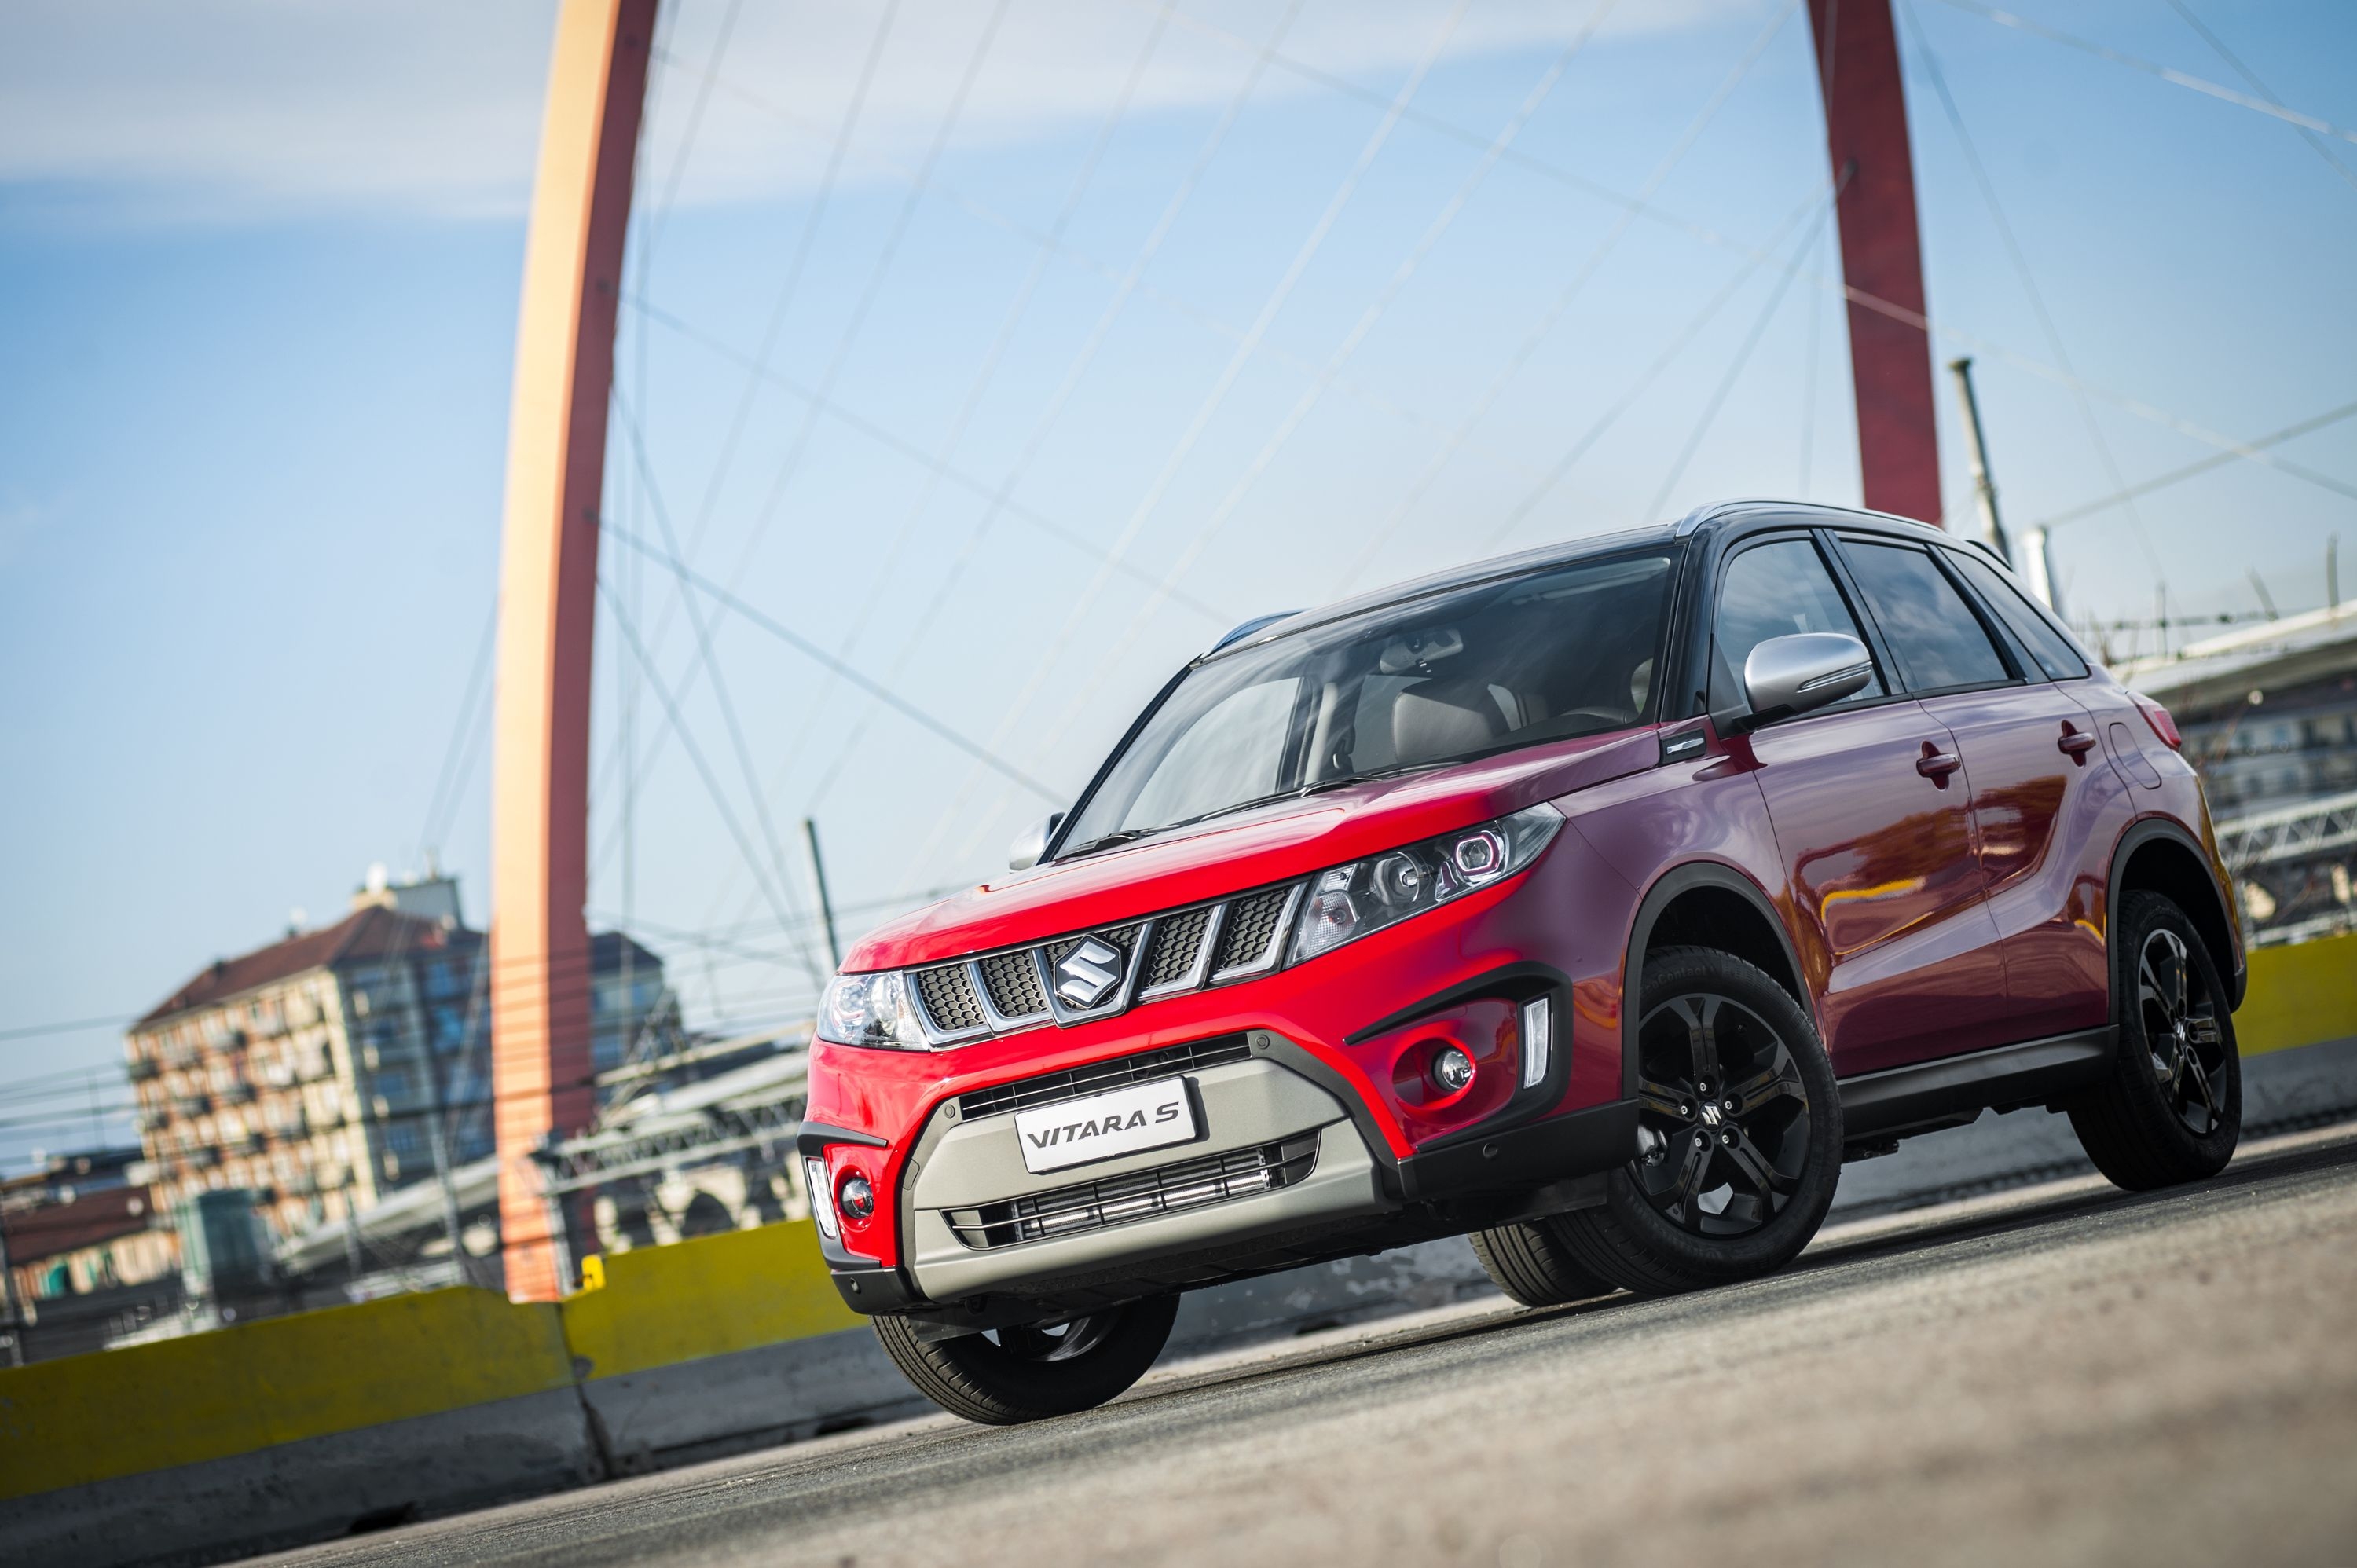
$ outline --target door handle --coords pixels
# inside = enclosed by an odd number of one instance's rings
[[[1916,770],[1943,789],[1947,785],[1948,776],[1962,767],[1962,758],[1956,754],[1940,751],[1931,742],[1924,742],[1922,754],[1916,762]]]
[[[2096,738],[2091,734],[2078,732],[2065,720],[2062,733],[2058,741],[2058,748],[2083,766],[2086,756],[2097,744]]]

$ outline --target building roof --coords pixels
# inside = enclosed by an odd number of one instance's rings
[[[2188,645],[2173,658],[2138,660],[2118,667],[2115,672],[2124,684],[2173,705],[2192,709],[2244,701],[2250,690],[2293,685],[2357,670],[2357,599],[2339,605],[2250,626]]]
[[[592,972],[601,975],[620,969],[627,951],[632,969],[660,972],[663,967],[662,959],[625,933],[615,931],[594,932],[590,939]]]
[[[151,1229],[155,1219],[150,1195],[145,1187],[124,1187],[79,1191],[71,1201],[0,1211],[0,1227],[5,1227],[11,1266],[20,1266]]]
[[[373,906],[359,909],[334,925],[295,935],[233,959],[217,960],[138,1020],[134,1028],[146,1027],[184,1012],[214,1004],[261,986],[313,970],[358,961],[393,957],[452,947],[466,948],[481,940],[480,934],[465,928],[449,929],[436,921]]]

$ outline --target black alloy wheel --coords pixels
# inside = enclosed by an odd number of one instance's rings
[[[2204,1178],[2224,1169],[2239,1141],[2243,1108],[2240,1067],[2229,995],[2209,948],[2181,908],[2164,896],[2141,888],[2123,896],[2108,935],[2117,954],[2113,1015],[2118,1042],[2110,1070],[2104,1079],[2064,1103],[2083,1148],[2102,1174],[2125,1189],[2142,1191]]]
[[[1059,1323],[1006,1327],[985,1332],[985,1337],[992,1339],[1008,1355],[1018,1361],[1049,1363],[1076,1360],[1089,1354],[1104,1342],[1119,1320],[1118,1313],[1111,1312],[1085,1316]]]
[[[1811,1108],[1808,1090],[1791,1049],[1770,1023],[1724,994],[1696,992],[1674,997],[1653,1007],[1640,1023],[1640,1154],[1629,1167],[1631,1177],[1654,1209],[1681,1229],[1698,1236],[1733,1238],[1756,1232],[1775,1218],[1796,1194],[1809,1149]]]
[[[2184,939],[2164,925],[2147,933],[2136,968],[2136,996],[2147,1057],[2164,1103],[2187,1130],[2198,1137],[2207,1136],[2222,1125],[2226,1114],[2221,1090],[2226,1048],[2215,998],[2191,960]]]
[[[1758,1278],[1788,1264],[1815,1234],[1831,1205],[1842,1162],[1842,1112],[1836,1080],[1808,1010],[1777,980],[1740,957],[1715,949],[1676,946],[1645,954],[1636,1006],[1636,1156],[1609,1177],[1603,1203],[1538,1221],[1566,1262],[1597,1280],[1647,1295],[1688,1291]]]

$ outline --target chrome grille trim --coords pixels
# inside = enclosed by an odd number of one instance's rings
[[[987,1013],[986,991],[975,983],[970,965],[952,964],[926,966],[908,972],[909,993],[914,1004],[919,1024],[930,1045],[939,1047],[985,1037],[993,1033]],[[930,982],[952,988],[970,986],[975,995],[962,1000],[979,1003],[980,1022],[965,1026],[945,1026],[937,1020],[934,1003],[929,996]]]
[[[1291,929],[1303,892],[1303,884],[1296,884],[1285,890],[1285,897],[1265,949],[1257,955],[1216,972],[1210,977],[1212,983],[1217,983],[1265,972],[1276,967]]]
[[[942,1212],[954,1237],[968,1249],[984,1251],[1107,1228],[1277,1190],[1304,1179],[1315,1168],[1319,1137],[1314,1133],[1275,1143],[1201,1156],[1143,1171]]]
[[[988,1032],[1001,1034],[1046,1022],[1050,1015],[1046,1009],[1012,1015],[1001,1013],[993,996],[985,968],[985,961],[975,960],[967,964],[970,979],[981,1005]]]
[[[1172,980],[1141,989],[1138,993],[1139,999],[1150,999],[1200,988],[1208,980],[1211,961],[1217,950],[1227,906],[1222,902],[1209,907],[1205,927],[1193,960],[1185,972]],[[1148,949],[1138,960],[1141,966],[1152,956]]]
[[[1254,977],[1279,968],[1307,885],[1299,883],[1257,888],[1222,899],[944,963],[925,964],[905,971],[927,1043],[940,1048],[1051,1023],[1067,1027],[1119,1015],[1138,1004]],[[1082,943],[1093,938],[1120,950],[1124,965],[1119,983],[1093,1008],[1074,1009],[1057,994],[1056,966]],[[1172,979],[1147,986],[1144,980],[1156,957],[1157,932],[1200,911],[1204,929],[1187,971]],[[1272,897],[1279,900],[1266,943],[1246,959],[1215,969],[1240,906],[1256,906],[1256,916]],[[982,1022],[971,1026],[943,1026],[936,1008],[958,1014],[969,997]],[[1040,1005],[1009,1013],[1003,1004],[1018,999]],[[941,1003],[926,993],[947,986]]]

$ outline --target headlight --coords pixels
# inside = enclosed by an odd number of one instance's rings
[[[1321,872],[1311,880],[1308,903],[1293,937],[1288,962],[1297,962],[1429,909],[1479,887],[1512,875],[1528,866],[1561,827],[1564,818],[1554,807],[1543,803],[1507,817]]]
[[[838,975],[829,983],[819,1005],[816,1032],[820,1038],[845,1045],[895,1049],[925,1050],[931,1047],[920,1025],[905,976],[897,972]]]

